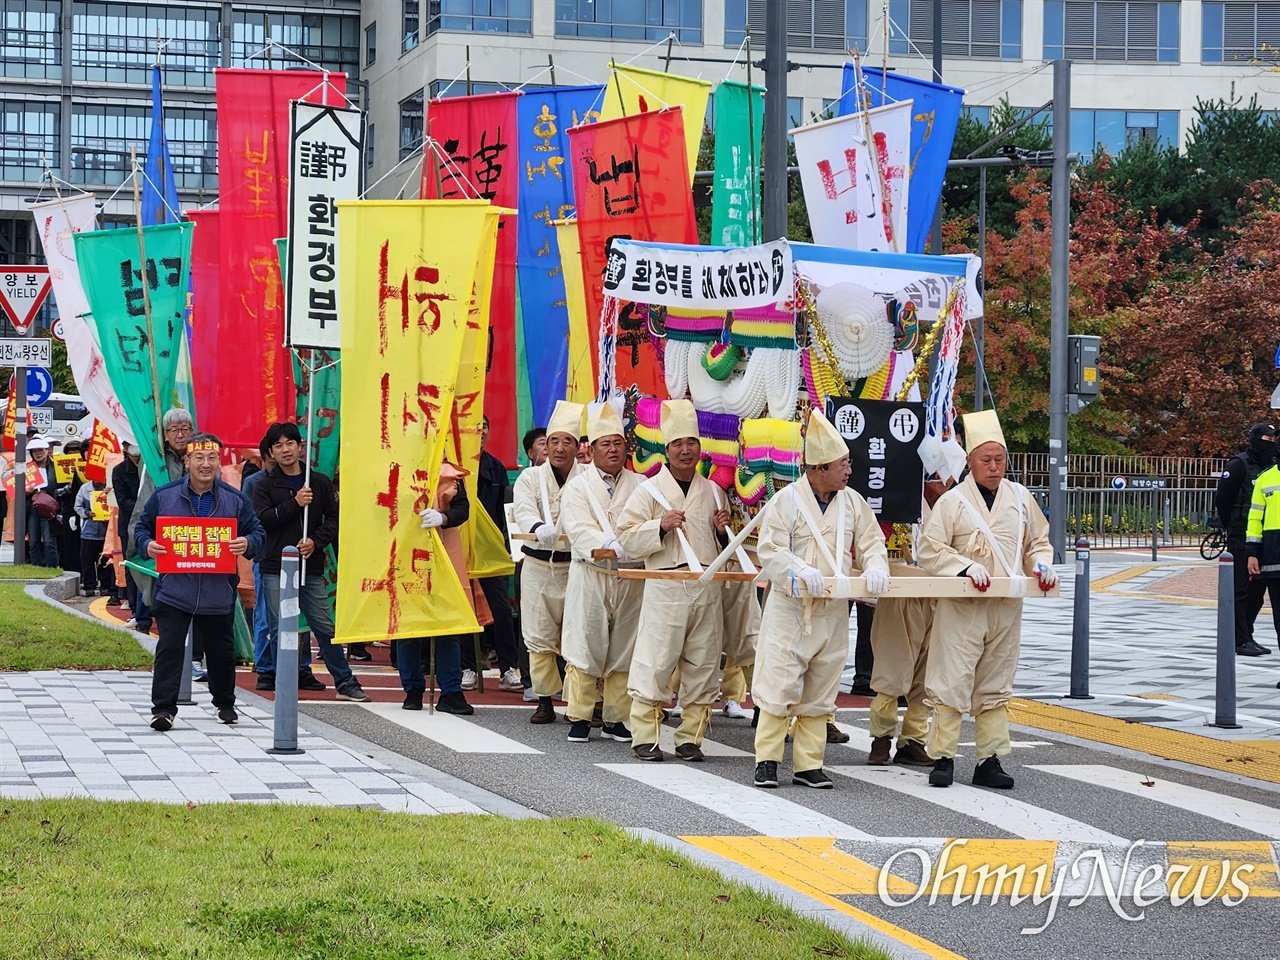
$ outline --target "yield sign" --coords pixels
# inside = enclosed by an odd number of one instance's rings
[[[0,266],[0,306],[19,334],[25,334],[51,289],[51,282],[47,266]]]

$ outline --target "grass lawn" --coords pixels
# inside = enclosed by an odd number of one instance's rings
[[[153,663],[152,656],[128,633],[90,622],[25,594],[23,583],[0,583],[0,671],[20,671],[62,669],[149,669]]]
[[[65,572],[59,567],[57,568],[31,565],[7,563],[8,564],[0,564],[0,580],[39,580],[50,579]]]
[[[483,816],[418,816],[342,809],[246,804],[190,807],[82,800],[0,801],[0,921],[6,958],[189,958],[249,960],[401,960],[407,958],[578,960],[590,957],[656,960],[675,957],[888,960],[880,950],[852,942],[764,896],[651,844],[638,842],[616,828],[594,820],[513,821]]]

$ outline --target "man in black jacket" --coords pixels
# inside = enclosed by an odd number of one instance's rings
[[[121,538],[122,544],[129,538],[128,521],[133,515],[138,500],[140,481],[140,452],[134,444],[127,441],[122,443],[124,458],[112,469],[110,485],[117,501],[118,524],[124,532]],[[140,609],[138,593],[133,572],[125,567],[125,597],[136,626],[140,621],[146,624],[145,632],[149,632],[151,624],[148,610],[145,620]]]
[[[1247,448],[1229,461],[1220,479],[1216,499],[1216,512],[1228,539],[1228,548],[1233,558],[1235,597],[1235,641],[1237,654],[1244,656],[1262,656],[1271,651],[1256,642],[1253,635],[1253,625],[1262,606],[1266,585],[1260,578],[1250,578],[1247,568],[1246,526],[1255,479],[1276,461],[1276,427],[1269,423],[1258,423],[1251,428]]]
[[[308,479],[302,453],[301,435],[295,423],[274,423],[268,430],[261,444],[277,464],[252,490],[253,508],[266,531],[266,543],[259,562],[267,603],[269,664],[277,661],[281,557],[285,546],[296,546],[303,559],[306,574],[299,586],[299,604],[336,687],[337,699],[364,702],[370,699],[354,676],[341,647],[332,643],[334,628],[323,572],[325,548],[336,542],[338,530],[338,499],[334,483],[322,473],[311,471]],[[320,690],[326,688],[306,667],[300,672],[299,689]],[[257,689],[274,689],[275,673],[259,672]],[[306,532],[302,525],[306,513]]]

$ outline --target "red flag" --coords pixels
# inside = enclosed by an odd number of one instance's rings
[[[274,239],[286,236],[290,132],[290,100],[339,103],[347,79],[344,73],[232,69],[215,69],[218,118],[219,220],[230,241],[221,247],[219,309],[217,327],[219,346],[215,375],[225,383],[224,401],[198,407],[201,429],[213,433],[227,446],[256,446],[269,423],[290,418],[296,405],[290,359],[284,346],[283,289]],[[205,360],[196,352],[192,361],[197,366]]]
[[[16,375],[10,374],[8,397],[3,422],[3,436],[2,449],[6,452],[14,452],[16,445]],[[31,428],[31,419],[30,410],[28,405],[27,414],[28,432]]]
[[[496,205],[512,209],[517,207],[520,170],[517,152],[516,92],[431,100],[428,110],[428,132],[448,159],[443,161],[429,145],[425,146],[421,194],[425,199],[488,199]],[[486,374],[485,409],[491,424],[489,451],[505,464],[516,464],[518,427],[515,318],[516,314],[516,223],[509,217],[500,222],[490,308],[490,336]]]
[[[599,344],[603,295],[602,286],[608,242],[614,238],[689,244],[698,243],[681,112],[678,108],[634,115],[571,128],[569,135],[588,320],[592,345]],[[633,384],[648,396],[666,396],[666,389],[659,360],[648,334],[647,319],[634,305],[625,304],[617,326],[616,383],[623,390]]]
[[[86,480],[91,481],[106,482],[108,458],[112,455],[120,454],[122,449],[120,442],[116,435],[100,422],[95,420],[85,459],[84,475]]]
[[[187,211],[186,218],[196,225],[192,241],[190,280],[192,289],[191,312],[191,336],[192,378],[196,409],[201,415],[202,429],[207,414],[224,405],[234,405],[238,400],[238,391],[244,386],[233,376],[219,376],[219,327],[220,215],[217,209]]]

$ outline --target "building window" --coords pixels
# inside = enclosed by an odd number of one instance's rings
[[[400,143],[399,158],[402,160],[421,149],[423,141],[424,119],[424,104],[423,93],[420,91],[400,102]]]
[[[842,53],[855,45],[865,51],[868,45],[868,0],[785,0],[787,7],[788,48],[795,49],[829,50]],[[744,24],[750,28],[753,47],[764,49],[766,0],[725,0],[725,46],[736,48],[742,44],[746,34]]]
[[[61,79],[60,0],[0,0],[0,76],[36,79]]]
[[[1261,61],[1269,63],[1280,61],[1280,2],[1235,2],[1205,2],[1202,7],[1202,63],[1215,63],[1247,61]]]
[[[455,82],[437,80],[431,82],[428,88],[429,99],[460,97],[460,96],[498,93],[511,90],[513,88],[499,82],[479,81],[471,81],[469,90],[466,80],[459,80]]]
[[[1022,0],[942,0],[943,55],[948,57],[1006,59],[1021,60]],[[890,53],[906,55],[918,51],[926,57],[932,57],[933,0],[890,0]]]
[[[375,21],[365,28],[365,64],[366,68],[372,65],[376,62],[377,33],[377,26]]]
[[[0,101],[0,180],[18,182],[38,182],[43,174],[45,161],[55,172],[60,166],[59,137],[60,106],[56,103]]]
[[[130,150],[135,147],[140,160],[145,157],[151,126],[151,106],[128,106],[114,104],[78,104],[73,107],[71,126],[71,180],[76,183],[115,186],[130,174]],[[211,191],[217,188],[217,143],[215,111],[211,109],[167,107],[165,111],[165,128],[176,187],[182,191]]]
[[[532,34],[532,0],[441,0],[430,5],[427,26],[427,36],[432,35],[439,31],[477,33]]]
[[[1125,148],[1141,140],[1154,140],[1162,146],[1177,146],[1179,113],[1175,111],[1101,110],[1071,109],[1070,150],[1089,158],[1100,145],[1112,156],[1120,154]]]
[[[703,0],[556,0],[556,36],[626,40],[660,40],[673,33],[683,43],[702,44]]]
[[[1179,4],[1175,2],[1128,2],[1124,0],[1045,0],[1044,56],[1047,60],[1063,58],[1085,61],[1138,62],[1179,62]]]
[[[419,0],[402,0],[402,54],[416,48],[419,42]]]
[[[371,170],[374,165],[374,150],[376,125],[370,122],[366,127],[364,145],[364,160],[366,170]]]
[[[992,111],[992,107],[981,105],[970,105],[966,104],[962,109],[963,113],[971,117],[984,126],[989,126]]]
[[[213,69],[220,65],[219,15],[216,9],[185,4],[182,8],[156,5],[75,2],[73,6],[72,47],[72,76],[74,80],[101,83],[149,84],[157,53],[157,35],[165,40],[161,62],[165,83],[180,86],[206,87],[212,83]]]
[[[307,14],[239,10],[232,13],[232,41],[231,58],[234,65],[263,69],[303,69],[307,65],[280,50],[279,46],[268,47],[268,37],[294,54],[327,70],[344,71],[350,79],[359,77],[359,16]]]

